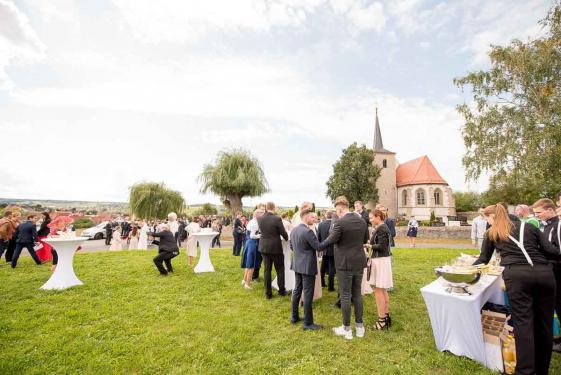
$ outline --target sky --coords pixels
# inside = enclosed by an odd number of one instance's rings
[[[326,182],[343,149],[354,142],[372,147],[377,106],[385,149],[395,151],[401,163],[427,154],[453,190],[483,191],[488,178],[466,182],[461,160],[464,150],[461,134],[462,120],[454,107],[470,100],[470,94],[454,86],[453,79],[470,71],[489,68],[488,46],[539,36],[543,31],[537,22],[544,17],[552,2],[541,0],[462,0],[448,1],[410,0],[367,1],[331,0],[177,0],[155,1],[145,0],[0,0],[0,149],[4,157],[0,165],[0,198],[127,201],[130,185],[142,181],[157,181],[182,192],[188,204],[220,203],[218,196],[201,194],[198,178],[205,164],[212,163],[221,149],[245,148],[261,162],[271,191],[261,198],[244,198],[244,205],[273,199],[278,205],[291,206],[307,200],[327,207]]]

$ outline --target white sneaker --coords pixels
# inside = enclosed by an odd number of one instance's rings
[[[245,284],[245,280],[242,280],[241,283],[242,286],[246,285]]]
[[[246,284],[244,284],[244,288],[247,289],[253,289],[250,285]]]
[[[363,338],[365,334],[365,328],[364,326],[362,327],[356,327],[356,337],[361,338]]]
[[[347,330],[346,331],[344,326],[338,326],[340,327],[335,327],[332,329],[335,334],[335,335],[344,337],[345,339],[350,340],[353,338],[352,331],[351,329]]]

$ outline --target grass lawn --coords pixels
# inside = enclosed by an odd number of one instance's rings
[[[117,373],[130,374],[173,374],[196,373],[228,374],[247,373],[334,374],[491,374],[475,361],[436,351],[428,317],[419,289],[435,278],[431,268],[456,256],[460,250],[430,249],[397,249],[393,259],[396,290],[390,295],[394,324],[390,332],[376,332],[371,329],[376,317],[373,296],[366,296],[365,309],[366,338],[347,341],[332,334],[331,327],[341,324],[340,312],[332,306],[336,298],[336,293],[329,293],[314,305],[315,321],[327,328],[318,332],[305,332],[289,323],[290,312],[289,298],[276,296],[271,300],[265,300],[262,283],[258,283],[251,292],[240,286],[242,275],[238,257],[232,257],[229,249],[211,251],[211,256],[217,272],[210,274],[195,274],[188,268],[185,253],[174,260],[175,274],[165,277],[159,276],[151,260],[156,251],[132,251],[77,254],[74,262],[77,275],[86,285],[59,292],[39,290],[50,274],[49,266],[36,267],[28,256],[22,259],[14,271],[3,262],[0,266],[0,294],[4,297],[0,309],[0,374],[70,374],[74,373],[97,374]],[[561,372],[561,357],[555,353],[551,373]]]

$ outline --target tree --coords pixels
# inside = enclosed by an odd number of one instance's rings
[[[552,197],[561,183],[561,82],[561,2],[557,0],[546,17],[541,22],[545,32],[541,38],[524,42],[515,39],[507,46],[492,46],[490,54],[491,68],[487,71],[470,72],[466,76],[453,80],[462,90],[469,85],[473,94],[473,103],[465,103],[456,107],[465,120],[462,131],[466,150],[463,160],[467,179],[478,179],[483,172],[490,172],[492,188],[504,190],[502,194],[498,191],[493,192],[493,196],[499,195],[513,202],[532,202],[541,197]]]
[[[202,184],[201,191],[203,193],[211,192],[219,196],[227,208],[230,209],[233,215],[237,212],[242,210],[242,198],[260,196],[268,191],[268,185],[263,172],[260,162],[247,151],[240,149],[219,152],[216,161],[214,165],[210,164],[205,165],[199,179]]]
[[[369,149],[364,145],[358,146],[356,142],[344,149],[341,157],[333,166],[333,173],[327,182],[327,192],[326,196],[330,197],[333,202],[337,196],[343,195],[351,202],[358,200],[365,202],[374,201],[378,201],[378,192],[375,184],[380,174],[380,168],[373,163],[373,151]]]
[[[476,192],[454,192],[453,196],[455,201],[455,204],[457,212],[472,212],[478,210],[482,203],[482,198],[480,194]]]
[[[209,203],[205,203],[202,207],[197,210],[197,215],[216,215],[218,212],[215,206],[214,206]]]
[[[139,218],[150,219],[165,219],[168,213],[173,212],[181,214],[185,205],[185,201],[180,192],[167,188],[164,183],[143,182],[135,184],[130,187],[129,204],[130,210],[132,214]]]

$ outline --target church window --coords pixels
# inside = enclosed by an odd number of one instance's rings
[[[407,190],[403,190],[402,195],[402,204],[403,206],[407,206],[407,201],[408,197],[407,194]]]
[[[387,160],[385,159],[383,159],[382,164],[383,168],[387,168]]]
[[[440,189],[436,189],[434,192],[434,204],[437,206],[441,206],[442,204],[442,192]]]
[[[418,189],[416,193],[416,199],[417,205],[424,205],[426,204],[425,197],[425,193],[423,189]]]

